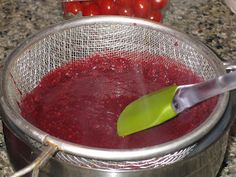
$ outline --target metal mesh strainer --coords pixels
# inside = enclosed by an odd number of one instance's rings
[[[53,27],[40,33],[24,42],[8,59],[4,67],[2,88],[3,92],[2,100],[4,109],[10,121],[18,128],[25,133],[24,135],[29,143],[39,148],[36,144],[52,144],[57,146],[59,150],[55,157],[59,160],[64,161],[77,166],[102,169],[140,169],[155,168],[161,166],[170,164],[182,159],[192,152],[197,145],[197,141],[209,132],[219,120],[226,106],[228,94],[221,95],[214,111],[204,123],[192,132],[180,138],[161,145],[139,149],[126,150],[102,149],[87,147],[73,144],[53,137],[39,130],[28,123],[20,116],[20,112],[18,104],[23,96],[37,86],[38,83],[44,75],[65,63],[85,57],[97,52],[101,53],[105,51],[107,53],[115,51],[117,55],[121,54],[125,51],[137,51],[166,56],[188,66],[193,71],[207,80],[225,72],[223,68],[213,53],[201,44],[180,33],[166,27],[142,20],[122,17],[94,17],[71,21]]]

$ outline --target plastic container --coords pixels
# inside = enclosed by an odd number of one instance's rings
[[[169,3],[169,0],[64,0],[62,1],[64,18],[66,19],[71,18],[75,16],[84,16],[107,15],[114,15],[131,16],[143,18],[152,20],[156,22],[161,22],[164,16],[164,12]]]

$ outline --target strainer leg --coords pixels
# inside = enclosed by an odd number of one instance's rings
[[[11,176],[9,177],[20,177],[32,171],[33,171],[32,173],[32,177],[38,177],[40,167],[41,167],[54,155],[57,150],[57,148],[58,147],[50,145],[52,146],[48,146],[31,164],[20,170],[15,173]]]

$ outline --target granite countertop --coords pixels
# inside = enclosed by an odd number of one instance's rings
[[[224,4],[223,0],[197,0],[193,1],[187,0],[171,0],[171,5],[167,11],[165,19],[163,23],[171,26],[190,35],[199,39],[210,47],[223,59],[227,61],[232,60],[236,61],[236,15],[230,12],[229,8]],[[0,0],[0,65],[4,58],[23,40],[28,36],[50,25],[64,20],[62,16],[61,5],[60,1],[50,0]],[[231,129],[231,134],[229,139],[229,143],[222,170],[220,172],[219,177],[236,177],[236,127],[235,123]],[[0,177],[12,175],[12,169],[7,157],[3,138],[1,124],[0,125]]]

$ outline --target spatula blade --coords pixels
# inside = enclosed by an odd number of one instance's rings
[[[177,90],[177,85],[172,85],[174,86],[167,87],[155,92],[153,92],[138,99],[131,103],[123,110],[118,119],[117,126],[117,132],[119,136],[125,136],[144,130],[163,123],[177,115],[172,105],[172,102],[174,97]]]

